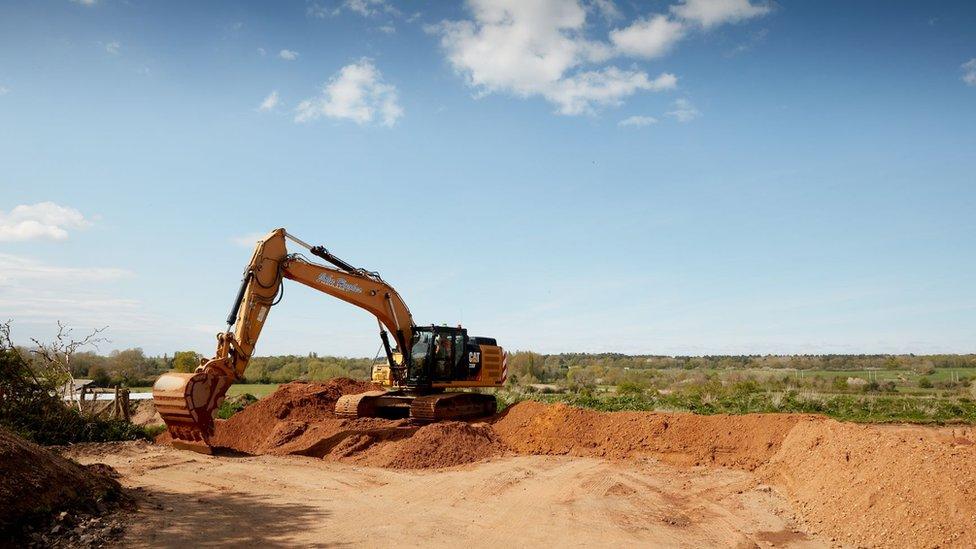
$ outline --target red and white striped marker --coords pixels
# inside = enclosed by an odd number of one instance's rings
[[[507,351],[503,351],[502,372],[501,383],[504,384],[507,379],[508,372],[507,369],[507,359],[508,355]]]

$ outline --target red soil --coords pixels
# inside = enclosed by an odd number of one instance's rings
[[[355,394],[375,389],[371,383],[339,378],[325,383],[314,383],[294,382],[282,385],[272,394],[249,406],[226,421],[217,422],[213,444],[251,454],[280,453],[275,450],[303,434],[311,424],[326,424],[330,430],[339,430],[344,422],[334,417],[335,402],[344,394]]]
[[[421,426],[406,420],[361,419],[344,421],[333,416],[334,403],[341,395],[373,389],[369,384],[336,379],[328,383],[292,383],[217,426],[217,444],[248,453],[297,454],[380,467],[423,469],[456,466],[507,454],[543,454],[625,459],[649,457],[682,466],[718,466],[754,471],[757,484],[764,481],[785,491],[810,530],[852,545],[948,546],[976,546],[976,461],[976,434],[972,428],[897,427],[841,423],[824,417],[792,414],[766,414],[701,416],[683,413],[620,412],[604,413],[564,406],[527,402],[517,404],[487,423],[447,422]]]
[[[644,455],[649,455],[666,462],[683,465],[715,465],[751,470],[766,462],[776,453],[787,434],[800,421],[822,421],[824,419],[790,414],[718,415],[707,416],[688,414],[636,412],[603,413],[559,404],[550,405],[534,402],[522,402],[509,409],[494,422],[494,429],[503,443],[516,452],[523,454],[547,454],[604,457],[620,459]]]
[[[84,466],[63,457],[48,449],[25,440],[5,430],[0,427],[0,540],[12,534],[12,530],[23,525],[24,521],[64,510],[75,510],[82,509],[97,510],[104,502],[117,501],[125,498],[119,483],[112,477],[116,474],[110,467],[100,464]]]

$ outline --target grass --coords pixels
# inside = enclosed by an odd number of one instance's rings
[[[277,389],[278,384],[234,384],[228,389],[227,396],[232,397],[247,393],[251,394],[260,399],[266,396]],[[129,392],[152,392],[152,387],[132,387]]]
[[[603,411],[685,411],[700,414],[791,413],[804,413],[821,414],[844,421],[879,423],[892,422],[923,423],[963,423],[976,424],[976,402],[968,398],[943,398],[897,395],[849,395],[767,391],[757,383],[744,382],[729,387],[718,384],[705,384],[667,395],[649,393],[625,396],[590,394],[527,395],[504,392],[498,394],[501,409],[520,400],[534,400],[551,403],[560,402],[575,406]]]
[[[904,378],[908,383],[913,383],[922,377],[927,377],[933,382],[949,381],[955,376],[959,378],[976,378],[976,373],[973,369],[955,368],[935,368],[932,374],[920,374],[912,370],[905,369],[849,370],[809,370],[745,368],[737,369],[698,368],[689,370],[678,369],[664,370],[653,370],[657,372],[685,372],[690,374],[697,373],[722,377],[733,375],[750,375],[760,379],[772,377],[787,377],[804,380],[819,376],[825,379],[831,379],[835,377],[847,377],[862,378],[866,380],[889,381],[898,381]]]
[[[809,413],[822,414],[842,421],[871,422],[947,423],[959,422],[976,424],[976,401],[966,397],[950,396],[936,389],[918,389],[917,382],[921,375],[905,370],[819,370],[803,372],[802,378],[807,379],[818,374],[824,378],[839,377],[858,377],[876,379],[880,382],[895,381],[902,375],[909,384],[898,384],[899,393],[877,394],[859,394],[787,390],[775,391],[763,386],[763,381],[724,384],[713,382],[688,386],[668,395],[660,395],[651,391],[634,395],[616,395],[614,387],[605,387],[606,391],[593,394],[526,394],[503,390],[497,394],[501,409],[520,400],[536,400],[546,402],[560,402],[581,407],[604,411],[630,410],[635,411],[685,411],[702,414],[785,413]],[[277,389],[278,384],[235,384],[228,389],[228,397],[249,393],[260,399]],[[720,379],[726,373],[756,373],[759,380],[766,379],[769,374],[781,376],[790,371],[748,370],[713,370]],[[928,376],[931,381],[949,381],[951,369],[939,369]],[[135,387],[132,392],[151,392],[151,387]],[[965,376],[970,372],[957,369],[958,375]]]

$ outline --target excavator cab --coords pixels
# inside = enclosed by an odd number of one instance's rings
[[[466,380],[468,376],[467,365],[467,346],[468,338],[466,330],[460,327],[456,328],[430,326],[416,328],[414,333],[410,364],[408,369],[406,385],[420,387]]]

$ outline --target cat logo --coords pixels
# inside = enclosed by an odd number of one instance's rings
[[[479,364],[481,359],[480,352],[469,352],[469,367],[474,368]]]

